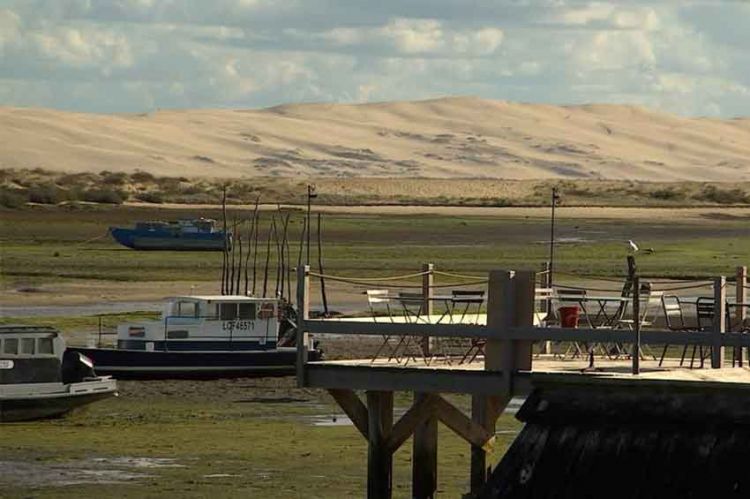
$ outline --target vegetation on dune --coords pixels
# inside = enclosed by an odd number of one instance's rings
[[[32,170],[0,169],[0,206],[17,209],[26,203],[49,204],[84,202],[120,204],[126,201],[152,203],[215,204],[221,199],[223,186],[229,184],[228,200],[229,204],[250,204],[259,199],[266,203],[304,204],[307,182],[314,181],[319,189],[317,203],[331,205],[387,204],[410,205],[486,206],[543,206],[549,204],[549,194],[552,187],[558,187],[563,195],[562,202],[566,205],[631,206],[750,205],[750,182],[733,183],[675,182],[666,183],[580,179],[560,180],[426,179],[371,178],[319,178],[302,180],[279,177],[267,177],[234,179],[173,177],[157,176],[140,170],[132,173],[103,171],[96,173],[60,173],[37,168]]]

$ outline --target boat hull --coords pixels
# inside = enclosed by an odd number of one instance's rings
[[[22,395],[10,395],[0,396],[0,422],[18,422],[61,417],[73,410],[97,401],[117,395],[114,379],[100,382],[86,382],[67,385],[70,390],[51,393],[46,393]],[[85,388],[75,391],[81,386]],[[101,386],[91,387],[92,384]]]
[[[110,232],[115,240],[122,245],[132,249],[141,250],[162,250],[185,251],[223,251],[225,246],[225,238],[223,233],[214,233],[174,234],[158,232],[152,233],[121,228],[112,228]]]
[[[97,374],[110,375],[117,379],[207,379],[288,375],[294,373],[297,353],[295,348],[286,348],[258,351],[150,351],[107,348],[86,348],[70,347],[91,359],[95,363]],[[308,360],[313,361],[320,359],[320,352],[311,349],[308,353]]]

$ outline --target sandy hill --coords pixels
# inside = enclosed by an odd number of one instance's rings
[[[132,171],[139,169],[160,175],[233,177],[242,176],[311,176],[515,178],[591,178],[661,180],[750,180],[750,118],[728,119],[686,118],[632,106],[608,105],[556,106],[514,103],[473,98],[447,98],[436,100],[355,105],[327,104],[287,105],[258,110],[167,110],[141,115],[75,113],[44,109],[0,108],[0,167],[33,168],[73,171]]]

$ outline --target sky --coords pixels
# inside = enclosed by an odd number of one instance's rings
[[[683,115],[734,117],[750,115],[750,0],[593,2],[549,0],[0,0],[0,105],[45,107],[88,112],[145,112],[166,108],[257,108],[297,102],[332,102],[351,103],[422,99],[459,95],[538,103],[571,104],[594,102],[643,105]]]

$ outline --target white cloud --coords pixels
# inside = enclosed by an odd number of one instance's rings
[[[628,101],[687,114],[750,114],[750,51],[750,7],[747,3],[617,2],[566,2],[551,0],[516,2],[433,0],[350,2],[343,0],[161,0],[4,0],[0,15],[0,105],[37,105],[96,111],[140,111],[155,107],[252,107],[304,100],[357,101],[424,98],[448,94],[475,94],[489,98],[560,103]]]

